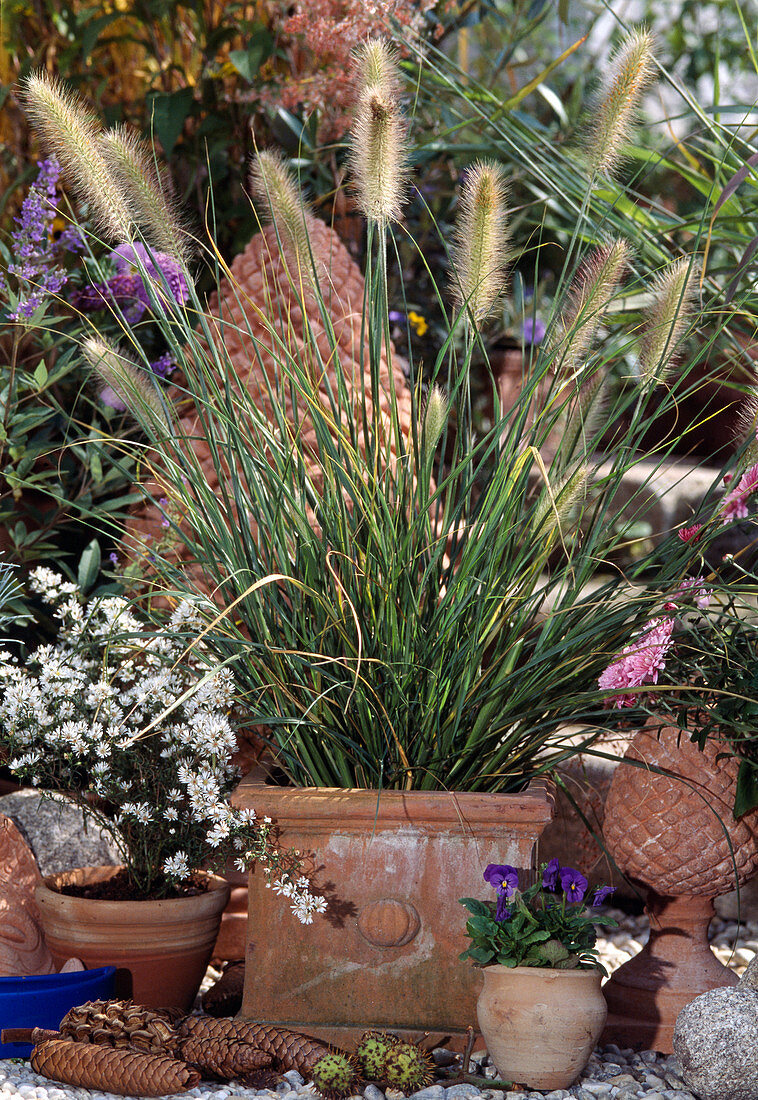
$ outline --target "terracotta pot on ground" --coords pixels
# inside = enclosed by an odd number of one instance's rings
[[[709,739],[702,753],[689,739],[686,731],[664,726],[657,738],[658,723],[650,722],[635,737],[612,782],[605,807],[604,834],[607,847],[620,869],[649,894],[646,908],[651,922],[650,939],[643,951],[615,972],[604,990],[610,1014],[602,1040],[626,1046],[672,1052],[673,1028],[682,1007],[707,990],[737,983],[737,976],[718,961],[708,946],[707,931],[714,912],[713,899],[747,880],[758,866],[758,813],[753,812],[736,822],[732,815],[738,767],[723,741]],[[666,769],[684,778],[669,777],[649,770],[648,765]],[[632,766],[624,760],[641,761],[645,766]]]
[[[250,775],[239,785],[232,802],[272,818],[279,828],[281,844],[301,850],[314,891],[327,897],[328,911],[303,927],[290,911],[287,899],[266,888],[265,877],[256,865],[249,878],[249,924],[242,1017],[291,1027],[348,1046],[368,1027],[383,1027],[417,1039],[425,1032],[460,1049],[465,1043],[465,1028],[474,1022],[480,979],[476,970],[457,956],[466,948],[465,914],[457,899],[466,896],[488,897],[491,891],[481,876],[490,861],[531,868],[533,847],[553,812],[553,790],[544,782],[532,784],[522,795],[287,788],[269,787]]]
[[[229,896],[229,885],[222,879],[208,874],[209,889],[206,893],[188,897],[141,901],[116,901],[82,898],[58,893],[57,886],[102,881],[114,874],[114,867],[79,868],[49,876],[37,887],[35,895],[48,947],[58,967],[69,958],[77,957],[89,968],[111,965],[117,966],[116,995],[150,1007],[177,1007],[189,1012],[206,970],[218,932],[222,912]]]
[[[488,1053],[501,1078],[526,1085],[533,1089],[563,1089],[572,1084],[586,1065],[601,1033],[607,1016],[607,1006],[601,990],[602,971],[598,970],[560,970],[532,967],[509,967],[494,965],[483,968],[484,985],[476,1005],[479,1027],[486,1044]]]

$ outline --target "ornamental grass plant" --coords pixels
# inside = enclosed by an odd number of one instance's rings
[[[516,791],[583,746],[564,732],[564,722],[587,722],[587,745],[610,715],[596,681],[615,653],[648,624],[662,597],[685,586],[718,532],[707,525],[697,548],[673,532],[656,531],[653,545],[617,564],[629,541],[625,529],[644,509],[644,490],[622,511],[625,475],[644,457],[651,477],[665,465],[675,437],[646,451],[644,440],[655,419],[672,408],[693,364],[688,342],[704,310],[714,325],[719,289],[699,278],[705,210],[682,254],[646,247],[642,274],[624,228],[632,213],[596,223],[596,194],[610,161],[598,161],[585,179],[546,334],[513,407],[501,408],[493,378],[494,424],[482,430],[471,406],[471,366],[475,356],[487,362],[486,319],[508,278],[507,179],[500,163],[476,156],[462,181],[457,235],[449,250],[449,271],[429,271],[447,328],[443,347],[432,363],[408,360],[403,394],[387,383],[400,359],[390,340],[388,277],[412,173],[401,79],[391,50],[379,40],[367,43],[357,56],[352,162],[354,189],[367,223],[365,293],[357,311],[337,317],[328,259],[312,246],[316,225],[295,179],[275,155],[259,152],[253,175],[257,213],[271,224],[287,296],[273,282],[258,300],[249,300],[211,244],[205,245],[223,295],[235,297],[251,319],[239,327],[251,350],[249,363],[232,362],[224,343],[224,326],[195,291],[185,243],[166,253],[159,177],[146,166],[139,195],[96,126],[77,150],[77,102],[66,95],[56,123],[49,98],[62,95],[54,84],[26,85],[31,114],[83,193],[95,193],[102,171],[119,194],[115,220],[103,219],[119,248],[127,247],[181,376],[172,392],[157,380],[117,303],[110,310],[123,329],[119,344],[92,327],[81,349],[98,374],[129,408],[145,435],[134,447],[138,465],[160,489],[142,488],[165,526],[165,539],[129,550],[162,600],[189,600],[202,620],[202,644],[237,681],[247,718],[267,744],[272,779],[302,785],[433,790]],[[616,56],[617,123],[626,130],[642,83],[633,79],[651,46],[639,36]],[[635,322],[620,332],[609,320],[621,298],[636,302]],[[182,268],[187,301],[179,301],[167,276],[168,261]],[[629,376],[623,390],[607,387],[609,372],[623,363]],[[611,424],[616,428],[610,455],[599,452]],[[351,354],[344,352],[345,325],[352,325]],[[132,146],[136,174],[145,153]],[[254,366],[261,392],[247,385]],[[550,202],[549,164],[542,173]],[[602,118],[613,126],[613,102]]]

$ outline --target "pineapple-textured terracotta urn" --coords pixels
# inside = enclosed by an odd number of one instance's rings
[[[685,731],[650,721],[635,737],[613,779],[606,803],[603,832],[608,850],[622,872],[647,894],[646,910],[650,918],[650,939],[643,951],[616,971],[604,989],[610,1013],[602,1041],[671,1053],[675,1020],[683,1006],[708,989],[735,984],[738,978],[715,957],[708,944],[707,931],[714,912],[713,899],[745,882],[758,866],[758,813],[753,812],[736,821],[732,814],[739,764],[724,741],[710,737],[702,752]],[[652,769],[662,769],[676,774],[669,776]]]

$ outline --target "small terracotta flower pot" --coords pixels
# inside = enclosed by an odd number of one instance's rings
[[[222,913],[229,897],[230,886],[218,876],[207,875],[208,889],[206,893],[188,897],[141,901],[116,901],[82,898],[59,893],[58,888],[64,884],[102,881],[114,873],[114,867],[77,869],[49,876],[36,889],[35,895],[47,944],[54,961],[59,966],[72,956],[81,959],[86,968],[116,965],[116,995],[150,1007],[176,1007],[189,1011],[206,970],[218,932]]]
[[[566,1088],[575,1081],[587,1063],[605,1024],[607,1008],[601,989],[602,972],[598,969],[582,970],[560,970],[532,967],[509,967],[494,965],[483,968],[484,986],[476,1004],[479,1026],[489,1054],[501,1078],[537,1089]]]

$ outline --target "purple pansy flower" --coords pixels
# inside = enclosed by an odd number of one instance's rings
[[[559,859],[553,858],[546,866],[543,873],[542,885],[544,889],[551,891],[557,890],[560,868]]]
[[[509,865],[503,865],[489,864],[485,870],[483,876],[486,881],[498,891],[498,895],[507,898],[511,896],[518,887],[518,873],[517,869]]]
[[[580,903],[583,899],[588,887],[588,881],[585,876],[576,870],[568,867],[565,867],[560,870],[560,881],[564,894],[570,903]]]
[[[498,892],[495,916],[495,922],[502,923],[509,919],[511,915],[511,911],[507,904],[508,898],[506,892]]]
[[[593,899],[591,903],[591,907],[597,907],[603,904],[607,898],[615,892],[615,887],[603,886],[596,889]]]

